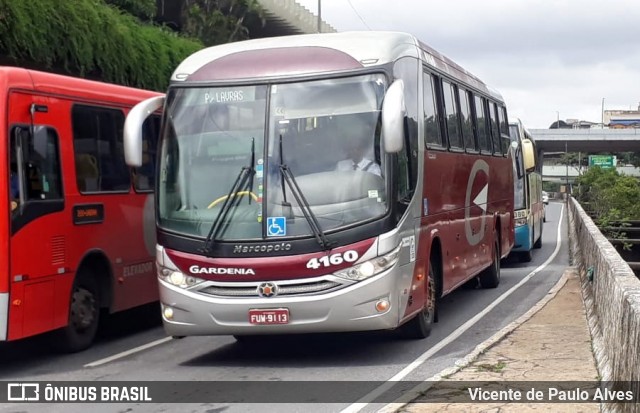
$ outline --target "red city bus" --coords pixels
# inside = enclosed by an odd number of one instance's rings
[[[394,329],[416,338],[427,337],[435,320],[438,299],[477,276],[484,287],[495,288],[500,280],[500,261],[514,245],[512,164],[507,114],[503,99],[473,75],[407,33],[358,32],[261,39],[216,46],[194,53],[175,70],[166,97],[154,97],[134,107],[125,122],[125,155],[130,165],[139,166],[142,159],[141,127],[148,113],[164,109],[159,147],[157,207],[158,241],[157,260],[163,323],[170,336],[233,334],[239,339],[252,335]]]
[[[0,174],[7,178],[0,181],[0,191],[6,194],[7,202],[0,204],[0,214],[6,217],[0,233],[0,244],[4,253],[0,255],[0,341],[9,341],[55,330],[55,343],[66,350],[77,351],[88,347],[95,337],[101,308],[116,312],[158,300],[155,263],[155,224],[153,204],[155,146],[160,118],[152,117],[144,126],[144,162],[132,171],[125,163],[123,149],[123,127],[126,114],[134,104],[158,94],[147,91],[12,67],[1,67],[0,72],[0,98],[3,104],[0,132]]]

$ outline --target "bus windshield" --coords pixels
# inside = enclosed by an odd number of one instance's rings
[[[216,232],[216,240],[240,240],[295,236],[310,237],[315,235],[307,211],[311,211],[321,230],[326,232],[381,217],[388,211],[385,162],[380,149],[380,113],[386,82],[384,75],[364,75],[354,77],[268,85],[176,88],[168,93],[166,122],[161,146],[160,175],[158,197],[159,225],[167,230],[205,238],[221,210],[225,219]],[[244,169],[251,169],[250,178],[239,187],[236,181]],[[284,171],[293,175],[293,183],[287,183]]]

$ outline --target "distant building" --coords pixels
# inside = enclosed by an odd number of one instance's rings
[[[550,129],[589,129],[599,124],[583,120],[573,119],[567,119],[565,120],[561,120],[553,122],[549,128]]]
[[[604,123],[610,128],[616,129],[629,128],[640,128],[640,104],[637,110],[604,110]]]

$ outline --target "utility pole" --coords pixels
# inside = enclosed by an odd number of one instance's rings
[[[566,167],[565,182],[565,199],[568,203],[569,197],[569,174],[568,176],[569,165],[568,152],[567,147],[568,149],[567,141],[565,141],[565,163]]]
[[[318,0],[318,6],[317,25],[317,29],[318,33],[322,33],[321,22],[322,24],[321,13],[321,0]]]
[[[604,103],[605,99],[603,96],[602,100],[601,113],[602,119],[601,121],[602,129],[604,129]]]

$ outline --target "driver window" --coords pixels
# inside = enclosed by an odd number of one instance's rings
[[[25,127],[16,127],[12,129],[10,147],[10,175],[9,180],[10,186],[11,210],[15,212],[22,203],[39,201],[58,200],[62,198],[59,152],[57,135],[53,129],[39,126],[34,128],[34,133],[29,133],[29,129]]]

